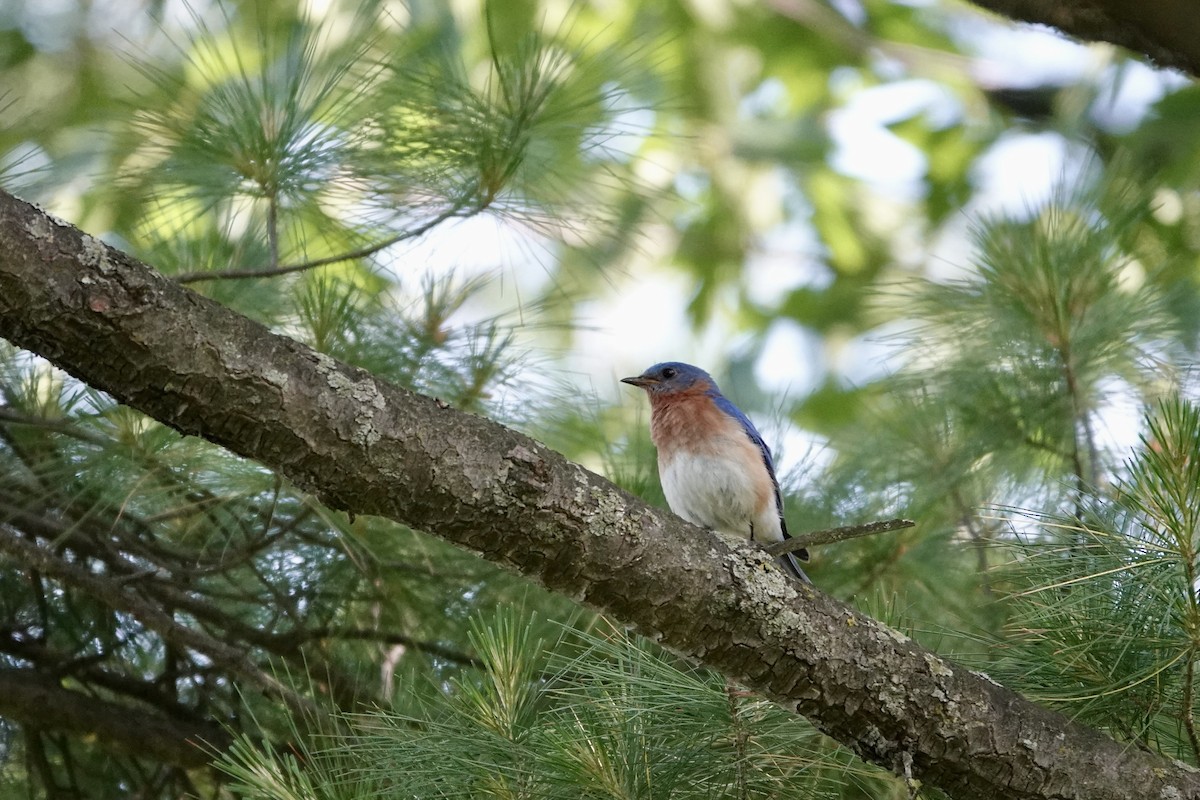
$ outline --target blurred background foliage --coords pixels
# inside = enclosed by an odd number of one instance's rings
[[[781,462],[792,531],[906,515],[916,528],[819,549],[809,570],[817,585],[939,649],[1136,744],[1200,764],[1192,670],[1200,640],[1194,502],[1200,442],[1194,399],[1200,241],[1200,91],[1180,75],[1157,72],[1107,46],[1085,46],[993,19],[956,2],[732,0],[429,2],[68,0],[0,4],[0,183],[242,313],[396,382],[522,429],[651,501],[662,503],[643,401],[615,381],[661,359],[702,364],[761,427]],[[97,698],[186,727],[216,721],[237,738],[218,770],[151,756],[138,746],[0,708],[0,790],[33,797],[329,796],[902,797],[908,790],[775,709],[438,540],[384,521],[333,514],[268,471],[159,426],[10,347],[0,369],[0,671],[53,679],[56,714]]]

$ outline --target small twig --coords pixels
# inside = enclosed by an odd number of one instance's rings
[[[107,446],[113,444],[110,439],[92,434],[84,430],[77,422],[67,418],[54,419],[29,415],[15,409],[10,406],[0,406],[0,422],[36,427],[48,430],[52,432],[66,435],[81,441],[101,446]]]
[[[847,526],[804,533],[793,537],[785,541],[771,545],[767,549],[770,554],[776,557],[811,546],[838,542],[915,526],[915,521],[904,519],[892,519],[857,525]]]
[[[455,216],[469,216],[472,210],[465,210],[459,206],[453,206],[417,228],[397,234],[381,241],[355,250],[306,262],[255,269],[234,269],[188,272],[173,276],[174,281],[183,284],[213,280],[275,277],[351,260],[372,256],[380,251],[406,240],[420,236],[439,224]]]
[[[119,584],[125,584],[141,580],[147,577],[158,575],[162,571],[160,567],[156,566],[152,566],[135,572],[127,573],[116,576],[112,579]]]

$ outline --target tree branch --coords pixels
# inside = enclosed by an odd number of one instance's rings
[[[868,760],[942,788],[958,798],[1200,798],[1200,771],[1121,744],[1024,699],[977,673],[952,664],[845,605],[784,577],[764,550],[709,534],[641,501],[525,436],[377,380],[224,308],[27,204],[0,191],[0,334],[182,432],[205,437],[277,470],[333,508],[388,517],[441,537],[596,609],[808,717],[817,727]],[[81,587],[95,575],[72,576]]]
[[[1103,41],[1118,45],[1145,56],[1159,66],[1176,68],[1200,76],[1200,10],[1192,0],[973,0],[977,5],[1013,20],[1051,26],[1074,38],[1090,41]]]
[[[218,725],[174,720],[156,713],[104,700],[64,688],[57,681],[38,674],[33,670],[0,669],[0,716],[44,730],[65,732],[78,736],[94,736],[98,742],[114,750],[151,758],[188,769],[200,767],[211,761],[213,749],[223,750],[231,742],[228,733]]]

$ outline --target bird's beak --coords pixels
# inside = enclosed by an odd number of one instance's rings
[[[652,384],[658,382],[653,379],[645,376],[635,376],[620,379],[620,382],[626,383],[637,387],[644,388]]]

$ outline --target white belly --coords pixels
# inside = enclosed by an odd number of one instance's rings
[[[782,537],[773,497],[766,504],[767,508],[756,508],[758,476],[748,474],[741,463],[716,457],[678,454],[665,463],[660,461],[660,478],[667,501],[672,511],[692,523],[706,528],[749,538],[753,530],[754,539],[762,541],[779,541]]]

